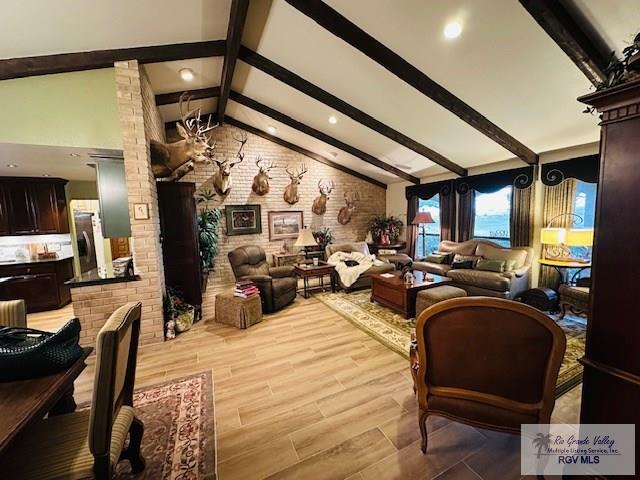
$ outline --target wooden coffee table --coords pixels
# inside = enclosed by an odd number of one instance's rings
[[[449,278],[420,271],[414,271],[415,281],[413,284],[407,284],[400,278],[401,272],[394,272],[388,275],[382,274],[375,274],[371,275],[372,288],[371,289],[371,300],[387,307],[401,314],[406,318],[411,318],[415,316],[416,298],[418,291],[436,287],[453,281]]]

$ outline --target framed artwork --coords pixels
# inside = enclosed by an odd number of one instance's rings
[[[269,237],[270,241],[288,239],[296,239],[299,233],[303,228],[303,211],[268,211],[269,233]]]
[[[257,234],[262,233],[261,216],[261,209],[260,205],[228,205],[225,207],[226,221],[226,231],[227,235],[234,235]]]
[[[137,220],[144,220],[149,219],[149,208],[148,203],[135,203],[133,208],[134,212],[134,219]]]

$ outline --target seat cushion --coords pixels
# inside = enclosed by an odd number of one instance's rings
[[[272,278],[273,293],[274,297],[276,297],[282,294],[288,292],[297,290],[297,277],[284,277],[282,278]]]
[[[462,289],[449,285],[441,285],[441,286],[425,290],[418,292],[416,300],[416,317],[419,316],[422,311],[431,306],[442,301],[454,298],[466,297],[467,295],[466,291]]]
[[[451,271],[451,266],[446,264],[439,264],[428,262],[417,261],[413,263],[413,269],[443,276],[447,276],[447,272]]]
[[[447,274],[448,277],[453,279],[456,284],[463,285],[468,285],[501,292],[506,292],[510,290],[511,280],[506,276],[500,273],[474,270],[460,269],[449,270]]]
[[[94,457],[89,449],[88,436],[90,410],[86,410],[75,413],[50,417],[37,423],[24,431],[3,455],[2,478],[15,480],[24,479],[36,479],[41,480],[56,479],[75,480],[93,478]],[[120,456],[129,430],[134,417],[134,409],[124,405],[119,411],[113,425],[110,449],[110,461],[114,467]]]

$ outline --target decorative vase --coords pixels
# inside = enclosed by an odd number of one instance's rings
[[[188,330],[193,326],[195,310],[192,306],[190,309],[177,315],[175,319],[175,328],[176,332],[181,333]]]
[[[386,234],[382,234],[380,241],[380,243],[384,245],[388,245],[391,243],[390,240],[389,235],[385,233]]]

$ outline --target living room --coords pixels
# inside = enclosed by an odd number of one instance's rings
[[[54,6],[37,0],[25,4],[11,1],[2,20],[6,49],[0,57],[0,153],[0,371],[0,469],[11,478],[310,478],[314,479],[423,478],[519,478],[530,475],[634,475],[638,465],[634,444],[640,372],[633,286],[637,280],[636,224],[638,121],[640,90],[640,9],[632,0],[492,1],[476,3],[255,0],[190,1],[181,6],[152,0]],[[618,461],[566,466],[542,439],[549,434],[615,437]]]

